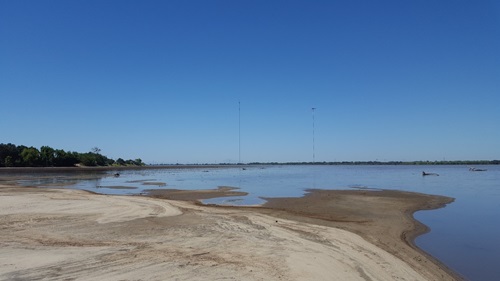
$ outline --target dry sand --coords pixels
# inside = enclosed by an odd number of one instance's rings
[[[266,207],[258,208],[212,207],[183,201],[134,196],[117,196],[99,195],[77,190],[28,188],[12,186],[0,186],[0,280],[7,280],[399,280],[455,280],[440,264],[414,247],[405,233],[412,233],[414,225],[410,215],[417,204],[411,203],[412,194],[404,193],[402,197],[390,192],[373,194],[342,194],[314,192],[302,199],[273,199]],[[428,200],[433,201],[429,208],[438,208],[452,199],[419,195],[417,201]],[[344,208],[344,214],[327,213],[334,203]],[[385,230],[384,226],[389,221],[400,226]],[[353,207],[352,200],[359,201],[360,209]],[[383,215],[375,210],[384,204]],[[386,215],[394,219],[383,220]],[[411,207],[401,209],[404,204]],[[346,215],[355,211],[353,216]]]

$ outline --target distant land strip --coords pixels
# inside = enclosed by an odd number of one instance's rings
[[[455,160],[453,161],[333,161],[311,162],[261,162],[237,163],[191,163],[187,164],[173,163],[151,164],[147,166],[232,166],[271,165],[467,165],[471,166],[476,165],[500,165],[500,160]]]
[[[325,161],[321,162],[287,162],[283,163],[277,162],[257,162],[247,163],[250,165],[496,165],[500,164],[500,160],[456,160],[452,161],[341,161],[329,162]]]

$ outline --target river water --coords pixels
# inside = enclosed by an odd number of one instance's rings
[[[232,167],[225,168],[167,169],[147,169],[122,171],[119,177],[113,177],[114,172],[87,174],[36,174],[18,181],[20,185],[63,186],[67,188],[82,189],[105,194],[139,194],[148,189],[164,188],[193,190],[200,189],[212,189],[221,186],[237,187],[250,194],[242,197],[219,198],[203,201],[209,203],[240,205],[252,205],[264,202],[260,197],[300,197],[309,188],[326,189],[370,188],[402,190],[455,197],[455,202],[439,210],[421,211],[414,214],[416,218],[431,228],[431,232],[416,238],[417,245],[443,262],[468,280],[476,281],[491,280],[500,280],[500,223],[500,165],[477,167],[488,171],[472,172],[465,166],[325,166],[321,165],[309,166],[245,166],[245,169]],[[439,174],[439,176],[422,176],[422,171]]]

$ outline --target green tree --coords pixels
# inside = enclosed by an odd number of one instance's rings
[[[14,161],[12,157],[13,156],[8,155],[10,156],[6,156],[4,162],[4,166],[7,167],[13,167],[14,165]]]
[[[104,156],[100,154],[95,154],[94,152],[95,162],[96,160],[96,165],[101,166],[106,166],[107,164],[107,157]]]
[[[90,152],[88,153],[80,154],[80,163],[85,166],[97,166],[97,163],[96,158],[94,153],[90,153]]]
[[[107,166],[111,166],[115,164],[115,160],[108,158],[107,157],[106,164]]]
[[[101,154],[101,149],[97,147],[93,147],[90,152],[85,153],[71,152],[67,152],[61,149],[55,149],[48,146],[42,146],[39,150],[33,147],[29,147],[22,145],[17,146],[10,143],[6,144],[0,143],[0,167],[23,166],[43,166],[70,167],[80,163],[86,166],[132,165],[137,166],[141,166],[145,165],[140,158],[133,160],[130,159],[126,161],[119,157],[116,161]]]
[[[23,161],[23,166],[28,166],[30,167],[39,166],[40,160],[40,153],[37,148],[31,147],[30,148],[26,148],[21,152],[21,156]]]
[[[23,146],[17,146],[11,143],[5,144],[1,143],[3,144],[0,144],[0,167],[11,166],[22,166],[21,151],[25,148],[27,147]]]
[[[116,160],[116,164],[121,165],[122,166],[126,164],[125,160],[121,158],[119,158]]]
[[[73,166],[79,162],[79,157],[78,153],[74,152],[65,152],[64,150],[58,149],[54,152],[55,157],[54,160],[54,166],[63,167],[69,167]]]
[[[142,161],[142,159],[138,158],[134,160],[134,164],[139,166],[143,166],[144,164]]]
[[[54,149],[48,146],[42,146],[40,150],[40,155],[43,166],[50,167],[55,165],[55,160],[56,156],[55,151]]]
[[[14,166],[25,166],[24,162],[22,158],[21,154],[23,150],[28,148],[29,147],[22,145],[18,145],[16,149],[16,158],[14,160]]]
[[[77,152],[67,152],[65,157],[64,160],[66,166],[72,166],[80,162],[80,154]]]

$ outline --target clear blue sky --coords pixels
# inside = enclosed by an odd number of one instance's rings
[[[45,145],[71,151],[86,152],[97,145],[108,158],[141,158],[148,163],[187,163],[238,162],[239,126],[238,102],[241,102],[241,162],[266,161],[312,161],[312,107],[316,107],[315,116],[315,143],[316,161],[396,160],[500,160],[500,1],[289,1],[206,1],[132,1],[0,0],[0,142],[39,147]]]

